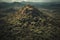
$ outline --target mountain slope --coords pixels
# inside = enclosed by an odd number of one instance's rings
[[[9,16],[5,17],[0,20],[1,22],[3,22],[1,25],[1,27],[0,28],[2,28],[2,30],[0,34],[1,34],[0,37],[1,37],[1,40],[59,40],[59,38],[60,36],[59,35],[60,35],[60,32],[59,31],[60,28],[59,28],[60,27],[55,25],[56,24],[55,21],[51,18],[50,17],[43,14],[43,13],[33,6],[35,6],[27,5],[21,8],[18,12]],[[2,20],[4,20],[2,21]],[[3,21],[4,21],[4,22]],[[5,22],[5,23],[4,23]],[[4,24],[3,24],[4,23]]]

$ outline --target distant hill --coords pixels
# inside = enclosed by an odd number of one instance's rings
[[[0,5],[0,9],[3,8],[9,8],[14,7],[12,8],[16,7],[20,7],[23,6],[27,4],[34,5],[36,7],[40,7],[45,8],[49,7],[48,8],[52,7],[53,8],[60,7],[60,3],[50,3],[38,2],[19,2],[21,3],[17,2],[11,3],[1,2]]]

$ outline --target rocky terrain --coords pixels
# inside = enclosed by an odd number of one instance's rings
[[[59,37],[60,33],[60,29],[59,25],[60,27],[59,22],[55,21],[57,20],[51,16],[44,13],[38,9],[33,6],[29,5],[26,5],[24,6],[20,9],[14,14],[7,15],[6,17],[0,18],[0,40],[60,40],[60,35]]]

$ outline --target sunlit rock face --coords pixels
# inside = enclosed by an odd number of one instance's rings
[[[1,33],[2,35],[1,35],[1,40],[59,40],[59,38],[60,36],[59,36],[59,30],[60,28],[58,26],[55,26],[55,24],[52,24],[56,22],[52,18],[48,19],[48,16],[44,15],[44,13],[41,12],[41,11],[36,8],[34,6],[31,6],[31,5],[27,5],[21,8],[16,14],[12,15],[12,17],[10,18],[10,17],[8,17],[9,20],[6,21],[7,23],[3,25],[3,31],[1,31]],[[10,20],[11,19],[11,20]],[[50,20],[51,19],[51,20]]]
[[[23,14],[24,15],[25,14],[34,16],[38,16],[42,15],[42,12],[41,12],[34,7],[29,5],[24,6],[21,10],[20,8],[19,13]]]

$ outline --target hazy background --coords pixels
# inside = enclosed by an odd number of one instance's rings
[[[60,2],[60,0],[0,0],[0,2],[20,2],[24,1],[29,2]]]

